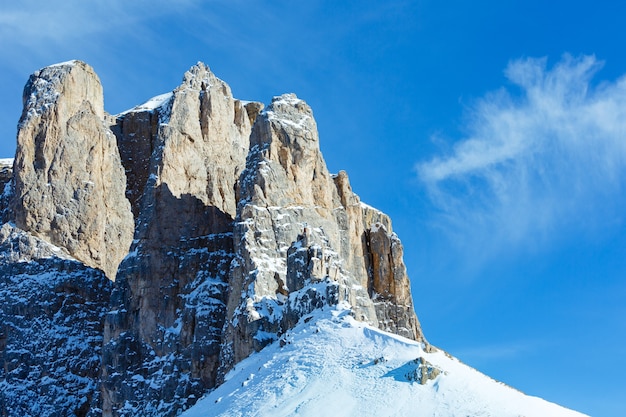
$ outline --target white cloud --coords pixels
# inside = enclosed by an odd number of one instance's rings
[[[78,51],[92,51],[101,48],[114,38],[126,38],[128,43],[140,45],[155,35],[148,23],[152,18],[184,12],[195,6],[197,0],[183,0],[175,2],[160,0],[138,0],[134,1],[112,0],[91,0],[87,1],[75,0],[56,1],[26,0],[18,2],[7,2],[0,6],[0,42],[4,47],[4,59],[10,61],[27,60],[26,56],[41,56],[47,59],[51,56]]]
[[[626,183],[626,76],[614,82],[592,83],[592,78],[603,65],[592,56],[574,57],[567,55],[551,68],[547,68],[547,59],[524,59],[511,62],[504,73],[521,93],[515,94],[503,88],[480,99],[469,114],[467,129],[469,135],[457,142],[450,153],[418,164],[417,169],[420,178],[426,186],[431,200],[438,210],[437,225],[453,235],[459,244],[478,246],[488,252],[511,244],[534,245],[561,233],[582,232],[619,222],[626,209],[623,187]]]

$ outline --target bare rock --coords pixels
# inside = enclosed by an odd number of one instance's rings
[[[114,279],[119,263],[127,253],[132,239],[134,223],[129,204],[124,195],[126,180],[120,160],[115,137],[104,123],[103,97],[100,81],[90,66],[78,61],[74,61],[44,68],[31,76],[24,90],[24,109],[19,123],[14,178],[13,214],[17,226],[64,249],[75,258],[92,267],[102,269],[110,279]]]
[[[371,284],[369,288],[370,296],[374,303],[379,321],[379,327],[383,330],[417,340],[425,342],[417,317],[414,313],[410,284],[403,260],[403,246],[395,233],[388,233],[386,227],[381,223],[375,223],[366,233],[371,265]]]
[[[409,281],[405,274],[390,275],[398,285],[387,292],[397,314],[390,316],[389,309],[376,306],[376,300],[372,298],[374,278],[372,265],[372,248],[368,240],[369,221],[380,220],[390,224],[387,217],[374,209],[364,206],[352,191],[346,173],[330,176],[320,152],[317,130],[311,108],[292,94],[273,98],[272,102],[257,118],[251,134],[251,150],[239,183],[239,204],[234,230],[235,258],[231,266],[229,284],[231,288],[221,358],[222,373],[235,363],[279,337],[302,317],[314,309],[344,301],[350,304],[355,318],[418,340],[422,337],[409,294],[396,295],[395,291],[408,290]],[[399,259],[398,271],[404,266]],[[401,249],[395,254],[401,257]]]
[[[246,110],[250,123],[251,126],[254,125],[256,118],[264,108],[264,104],[259,102],[245,102],[244,106]]]
[[[181,85],[171,93],[159,96],[136,108],[117,116],[115,130],[129,181],[127,194],[138,217],[135,239],[130,255],[122,263],[105,334],[103,385],[103,412],[105,416],[131,415],[135,406],[147,415],[175,415],[190,405],[215,384],[228,294],[228,269],[234,253],[232,223],[237,207],[235,186],[248,154],[251,121],[255,117],[255,106],[234,99],[228,85],[214,75],[205,64],[198,63],[185,74]]]
[[[12,217],[10,209],[10,201],[13,189],[12,179],[13,177],[13,159],[0,159],[0,224],[12,220]]]
[[[61,249],[5,223],[0,230],[0,358],[0,414],[7,416],[35,415],[43,417],[64,416],[84,416],[99,409],[100,399],[100,362],[104,319],[113,285],[100,270],[94,269],[64,255]]]
[[[408,381],[420,383],[418,384],[422,385],[426,385],[429,380],[435,380],[438,376],[442,374],[442,370],[437,367],[424,359],[423,357],[418,357],[404,366],[410,369],[405,373],[405,377]]]
[[[151,157],[156,145],[161,108],[157,107],[153,109],[144,109],[140,108],[126,113],[117,117],[111,117],[110,127],[116,136],[121,159],[127,179],[126,186],[126,195],[131,205],[134,217],[138,219],[141,201],[151,169]]]
[[[0,159],[0,189],[3,189],[5,185],[9,183],[12,178],[13,172],[13,159]]]

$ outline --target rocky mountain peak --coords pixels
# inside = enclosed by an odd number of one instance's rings
[[[91,67],[79,60],[43,68],[31,75],[24,90],[24,109],[19,123],[14,168],[14,195],[11,203],[16,226],[64,249],[72,256],[90,266],[103,270],[110,279],[114,279],[120,262],[127,252],[132,239],[134,224],[129,204],[124,195],[126,180],[120,159],[115,137],[104,123],[103,95],[100,81]]]
[[[99,78],[89,65],[81,61],[74,60],[46,67],[35,72],[31,75],[24,89],[23,98],[24,111],[20,120],[20,124],[28,123],[31,118],[38,117],[49,117],[54,112],[65,114],[76,114],[80,106],[85,102],[90,102],[97,117],[104,119],[103,96],[102,88]]]
[[[196,90],[200,89],[205,90],[209,89],[211,86],[219,82],[208,66],[202,62],[198,62],[189,69],[183,76],[182,85],[178,88],[181,89],[188,88]]]
[[[315,311],[340,304],[347,307],[355,319],[426,344],[413,309],[410,284],[402,258],[402,247],[387,215],[362,203],[351,187],[347,173],[330,174],[320,151],[317,127],[311,108],[292,93],[274,97],[269,105],[235,99],[229,86],[200,62],[185,72],[181,85],[114,117],[104,113],[101,84],[91,68],[79,61],[46,67],[32,75],[25,89],[25,106],[18,133],[18,144],[12,177],[0,202],[10,199],[9,219],[16,223],[1,230],[5,249],[17,237],[40,248],[44,241],[58,252],[34,252],[32,270],[57,273],[58,280],[49,291],[78,291],[63,280],[95,279],[104,273],[116,283],[97,284],[108,291],[100,299],[93,294],[80,299],[98,299],[97,307],[90,310],[90,325],[84,335],[101,335],[101,351],[94,353],[103,363],[99,374],[88,376],[93,394],[89,403],[74,401],[77,415],[132,416],[175,416],[223,381],[225,374],[248,355],[284,338],[291,328]],[[23,340],[15,330],[1,330],[0,359]],[[0,267],[12,269],[21,249],[11,247],[11,256],[0,256]],[[12,317],[12,308],[0,311],[0,318]],[[72,268],[57,272],[71,262]]]

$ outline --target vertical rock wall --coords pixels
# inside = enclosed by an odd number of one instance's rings
[[[107,317],[103,378],[104,379],[104,415],[134,415],[138,409],[150,415],[174,415],[192,403],[215,384],[217,367],[228,292],[227,275],[233,255],[232,222],[236,212],[235,184],[248,152],[251,120],[243,103],[233,98],[229,87],[213,75],[205,64],[197,64],[186,73],[182,84],[170,94],[153,99],[154,109],[146,109],[150,103],[120,115],[116,123],[120,149],[130,182],[127,193],[137,214],[137,228],[131,252],[121,265],[112,311]]]
[[[19,123],[15,161],[13,212],[17,226],[49,242],[65,249],[71,255],[92,267],[102,269],[110,279],[114,279],[119,264],[128,251],[132,238],[134,224],[130,206],[125,196],[126,178],[121,164],[115,136],[104,124],[103,96],[100,81],[90,66],[78,61],[43,68],[31,76],[24,90],[24,109]]]
[[[251,148],[245,169],[240,178],[239,206],[234,231],[236,251],[229,278],[230,293],[221,362],[222,372],[250,354],[275,340],[301,317],[319,306],[345,301],[351,305],[356,318],[418,340],[423,339],[416,318],[406,322],[379,306],[376,283],[382,280],[397,282],[397,288],[409,289],[408,277],[400,273],[405,267],[398,258],[396,268],[381,279],[372,264],[380,258],[371,254],[368,220],[377,217],[371,208],[364,208],[351,189],[345,171],[334,177],[329,174],[320,151],[317,130],[311,109],[294,95],[288,94],[275,98],[256,120],[251,136]],[[410,293],[395,298],[395,293],[387,291],[385,301],[394,306],[400,302],[405,314],[413,309]]]
[[[269,107],[234,99],[229,87],[200,62],[186,72],[179,87],[115,117],[104,114],[101,85],[90,67],[77,61],[45,68],[32,76],[25,89],[25,107],[20,123],[14,173],[0,201],[0,209],[15,221],[26,237],[56,244],[56,251],[81,266],[68,275],[92,282],[104,292],[101,299],[90,293],[71,297],[88,302],[90,341],[104,346],[87,345],[88,358],[81,358],[75,366],[92,367],[94,356],[102,361],[101,375],[83,375],[90,401],[81,401],[79,415],[130,416],[175,416],[216,385],[234,364],[279,338],[309,312],[344,302],[350,305],[355,318],[409,338],[424,341],[413,306],[400,243],[386,215],[362,203],[351,188],[346,172],[330,175],[321,154],[316,124],[310,106],[292,94],[275,97]],[[0,268],[15,268],[13,257],[23,249],[0,246]],[[0,359],[7,345],[7,330],[0,327]],[[100,284],[97,268],[116,283]],[[66,294],[54,289],[50,296],[58,303]],[[11,306],[4,313],[9,324],[16,314]],[[6,406],[9,397],[0,397],[0,416]],[[81,320],[71,311],[66,312],[71,320]],[[10,405],[25,406],[30,399]],[[19,304],[11,294],[11,305]],[[42,299],[36,306],[49,305]]]
[[[13,159],[0,159],[0,224],[10,221],[12,217],[10,209],[10,196],[12,195],[13,187],[12,181],[13,175]]]

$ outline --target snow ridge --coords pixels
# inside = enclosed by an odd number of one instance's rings
[[[368,416],[455,417],[459,416],[528,417],[582,417],[583,415],[535,397],[531,397],[496,381],[463,364],[442,351],[426,352],[423,344],[388,333],[353,319],[348,305],[343,303],[335,308],[327,307],[316,310],[301,319],[298,325],[261,351],[252,355],[238,364],[227,375],[223,384],[197,402],[183,417],[239,417],[248,416],[269,417],[288,416],[313,417],[328,415],[341,417]],[[413,377],[418,369],[418,363],[428,363],[431,370],[438,369],[438,375],[422,384]]]

